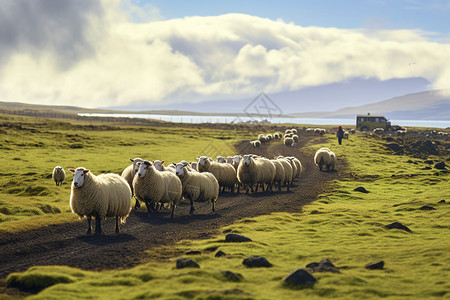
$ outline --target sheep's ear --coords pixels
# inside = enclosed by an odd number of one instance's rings
[[[70,171],[68,172],[75,173],[75,170],[73,169],[67,169]]]
[[[172,165],[176,166],[176,163],[172,162]]]
[[[129,160],[132,162],[134,162],[134,160],[130,158]]]
[[[85,174],[89,173],[90,170],[83,170],[84,175]]]
[[[164,164],[165,162],[165,160],[161,161],[161,164]]]

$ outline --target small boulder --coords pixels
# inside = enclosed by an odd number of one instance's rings
[[[325,258],[318,262],[320,263],[315,262],[308,264],[306,267],[310,269],[312,273],[313,272],[325,272],[340,273],[340,272],[329,259]]]
[[[200,267],[197,263],[190,259],[186,258],[178,258],[176,261],[176,267],[177,269],[188,268],[200,268]]]
[[[431,170],[432,168],[428,166],[425,167],[420,169],[425,170]]]
[[[445,170],[446,169],[446,165],[445,162],[441,161],[441,162],[435,164],[434,167],[434,168],[442,170]]]
[[[436,208],[426,205],[419,208],[421,210],[436,210]]]
[[[226,253],[220,250],[215,254],[215,257],[219,257],[226,256]]]
[[[252,256],[244,259],[243,262],[244,265],[251,268],[256,267],[272,267],[272,265],[266,258],[259,256]]]
[[[251,239],[243,235],[232,233],[230,233],[226,235],[225,240],[226,243],[233,243],[248,242],[252,241]]]
[[[290,274],[285,278],[283,280],[284,283],[288,285],[295,286],[310,286],[315,285],[313,284],[317,282],[317,279],[306,270],[304,269],[297,269]]]
[[[445,204],[447,202],[445,200],[441,200],[437,203],[441,204]]]
[[[429,164],[430,164],[430,165],[434,163],[433,160],[425,160],[424,163]]]
[[[384,261],[381,260],[381,261],[369,263],[364,266],[366,267],[364,268],[373,270],[376,269],[383,269],[384,265]]]
[[[408,163],[412,163],[414,162],[410,159],[406,162]]]
[[[365,193],[369,193],[369,191],[368,191],[363,187],[358,187],[353,190],[355,191]]]
[[[195,250],[190,250],[185,253],[187,255],[197,255],[201,254],[201,251]]]
[[[227,280],[225,281],[237,282],[241,282],[243,278],[243,276],[241,274],[232,272],[230,271],[220,271],[221,275]]]
[[[408,227],[404,225],[399,222],[395,222],[390,224],[389,224],[385,226],[388,229],[398,229],[403,230],[408,232],[412,232]]]

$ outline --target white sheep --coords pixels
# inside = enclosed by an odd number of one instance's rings
[[[298,135],[294,134],[291,138],[293,139],[294,143],[298,143],[299,139]]]
[[[217,180],[212,173],[206,172],[201,173],[189,171],[186,166],[180,163],[176,164],[176,175],[180,178],[182,185],[182,196],[190,201],[191,208],[189,214],[193,214],[195,210],[194,207],[193,202],[198,202],[211,201],[211,210],[214,214],[215,210],[215,203],[218,197],[219,191],[219,184]]]
[[[258,140],[254,140],[256,141],[250,141],[250,144],[255,148],[259,148],[261,146],[261,142]]]
[[[198,172],[209,172],[213,174],[216,178],[219,183],[220,187],[222,187],[222,191],[224,191],[226,187],[230,189],[233,194],[234,188],[237,181],[236,175],[236,171],[233,166],[227,164],[223,164],[211,161],[211,159],[206,156],[202,156],[198,158]]]
[[[289,146],[287,147],[292,146],[290,147],[294,146],[295,143],[293,138],[289,137],[285,137],[284,141],[284,145]]]
[[[274,165],[276,169],[274,180],[275,184],[276,182],[278,186],[278,190],[281,191],[281,188],[285,181],[285,171],[282,163],[281,162],[281,161],[274,159],[275,160],[271,160],[271,161]]]
[[[171,218],[173,218],[175,208],[180,199],[181,199],[182,187],[180,179],[173,173],[169,171],[159,171],[155,169],[152,162],[144,160],[141,164],[138,172],[133,181],[133,185],[136,198],[145,203],[147,207],[148,213],[152,210],[158,213],[158,206],[167,203],[172,206]]]
[[[335,169],[335,167],[337,160],[336,156],[334,152],[330,151],[330,165],[329,169],[330,169],[334,171]]]
[[[259,183],[263,185],[263,191],[264,189],[264,184],[268,184],[268,187],[272,185],[275,175],[276,171],[275,167],[268,159],[262,158],[254,158],[250,155],[244,155],[239,165],[237,172],[237,176],[240,183],[246,187],[246,192],[247,194],[250,187],[252,193],[257,192]],[[253,188],[253,184],[257,184],[255,190]]]
[[[343,137],[344,139],[348,139],[349,137],[349,131],[345,130],[344,133]]]
[[[153,163],[154,168],[159,171],[169,171],[175,174],[175,168],[173,164],[171,164],[167,167],[164,166],[165,161],[164,160],[162,161],[158,160],[154,160]]]
[[[318,166],[320,171],[322,170],[323,166],[327,166],[326,167],[329,172],[331,166],[332,167],[334,168],[332,154],[334,155],[334,165],[336,162],[334,153],[328,148],[324,147],[316,151],[314,158],[314,163]]]
[[[222,156],[217,156],[216,158],[218,163],[225,163],[225,158]]]
[[[299,159],[293,156],[289,156],[291,157],[286,157],[286,159],[287,159],[294,163],[296,167],[296,174],[295,172],[294,177],[300,177],[300,176],[303,171],[303,167]]]
[[[62,185],[63,181],[65,180],[65,176],[66,176],[65,172],[63,168],[59,166],[56,166],[53,170],[52,174],[52,178],[55,182],[56,186],[58,186]]]
[[[143,161],[141,158],[138,158],[132,159],[130,157],[130,161],[134,163],[130,165],[126,168],[124,170],[121,174],[121,177],[125,179],[129,185],[132,193],[132,195],[134,195],[133,184],[133,179],[139,168],[140,163]],[[135,204],[135,209],[138,209],[140,206],[139,200],[138,202],[137,198]]]
[[[293,169],[291,164],[288,159],[285,158],[281,156],[280,156],[276,159],[278,160],[282,163],[284,170],[285,174],[285,178],[283,184],[284,185],[287,187],[287,191],[289,191],[289,188],[292,183],[294,179],[293,174]]]
[[[229,157],[226,157],[225,162],[229,164],[233,164],[234,157],[230,156],[227,156]]]
[[[87,216],[88,226],[87,234],[91,235],[91,220],[94,216],[96,221],[95,232],[98,235],[102,233],[101,224],[101,220],[107,217],[115,217],[115,232],[119,234],[119,219],[123,225],[131,209],[131,199],[132,195],[130,187],[124,178],[116,174],[103,174],[96,176],[87,169],[80,167],[76,169],[69,169],[69,171],[75,175],[72,183],[70,199],[70,205],[72,212],[77,214],[81,218]]]
[[[196,162],[191,162],[190,164],[191,168],[195,170],[196,171],[198,171],[198,163]]]

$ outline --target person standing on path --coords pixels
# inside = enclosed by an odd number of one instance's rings
[[[344,134],[344,130],[343,132],[342,126],[339,126],[338,130],[336,134],[336,137],[337,135],[339,145],[342,145],[342,141]]]

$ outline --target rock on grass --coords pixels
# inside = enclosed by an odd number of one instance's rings
[[[355,191],[365,193],[369,193],[369,191],[368,191],[363,187],[358,187],[353,190]]]
[[[251,239],[243,235],[232,233],[230,233],[226,235],[225,240],[226,243],[233,243],[248,242],[252,241]]]
[[[177,269],[188,268],[200,268],[200,267],[197,263],[190,259],[186,258],[178,258],[176,261],[176,267]]]
[[[306,270],[304,269],[297,269],[290,274],[285,278],[283,280],[284,283],[289,286],[298,287],[310,287],[314,285],[317,281],[317,279]]]
[[[381,260],[381,261],[369,263],[364,266],[366,267],[364,268],[373,270],[376,269],[383,269],[384,265],[384,261]]]
[[[408,227],[399,222],[395,222],[390,224],[389,224],[385,226],[385,228],[390,229],[398,229],[403,230],[408,232],[412,232]]]
[[[313,272],[325,272],[340,273],[339,269],[334,266],[334,265],[329,259],[325,258],[318,263],[317,262],[313,262],[307,265],[306,267],[310,269]]]
[[[272,267],[272,265],[266,258],[259,256],[252,256],[244,259],[243,262],[244,265],[251,268],[256,267]]]

